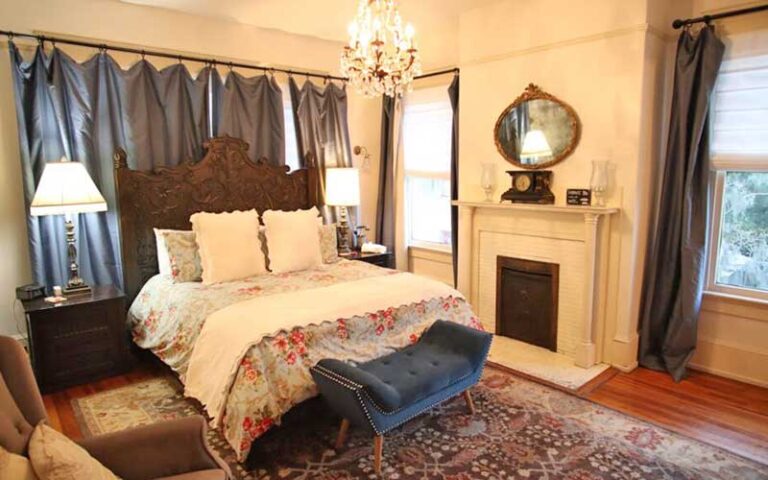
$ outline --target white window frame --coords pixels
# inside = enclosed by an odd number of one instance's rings
[[[711,162],[710,199],[712,207],[710,214],[710,230],[705,293],[739,298],[747,300],[757,300],[763,302],[768,302],[768,293],[760,290],[721,284],[717,283],[717,262],[720,244],[720,234],[723,220],[722,211],[726,172],[747,172],[768,173],[768,155],[733,155],[721,154],[712,157]]]
[[[412,219],[411,210],[408,204],[408,178],[416,178],[446,181],[450,182],[451,177],[450,172],[430,171],[406,169],[405,154],[403,150],[403,176],[402,185],[404,197],[404,203],[405,241],[406,247],[420,248],[448,253],[452,253],[452,246],[450,241],[446,243],[432,242],[412,239],[412,230],[411,225]],[[417,103],[413,106],[418,110],[420,105],[427,105],[433,103],[438,103],[435,93],[441,89],[447,89],[447,85],[438,87],[429,87],[424,90],[425,96],[424,100],[428,99],[432,100]],[[408,97],[406,97],[404,109],[407,108]],[[450,100],[447,104],[450,110]],[[404,119],[402,124],[405,125]]]
[[[406,246],[440,251],[448,253],[452,252],[452,247],[451,243],[442,243],[419,240],[413,240],[411,235],[412,231],[411,225],[412,219],[411,210],[408,206],[408,178],[418,178],[434,180],[450,181],[450,173],[415,170],[404,170],[404,177],[405,207],[405,218]]]

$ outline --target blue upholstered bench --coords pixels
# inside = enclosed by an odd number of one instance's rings
[[[374,433],[374,464],[376,473],[380,474],[384,434],[439,403],[463,392],[470,413],[474,413],[474,407],[469,390],[480,378],[492,339],[492,335],[452,322],[438,320],[424,333],[418,342],[392,354],[355,366],[337,359],[323,359],[310,370],[321,394],[332,409],[343,418],[336,444],[337,449],[342,448],[350,422]]]

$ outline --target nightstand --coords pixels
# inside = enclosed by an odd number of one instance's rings
[[[67,301],[57,304],[46,303],[42,298],[23,302],[29,338],[29,351],[36,378],[41,391],[45,393],[105,377],[123,373],[132,365],[126,321],[125,295],[114,286],[95,286],[90,294],[68,296]]]
[[[392,252],[380,253],[363,253],[355,251],[350,255],[342,257],[351,260],[356,260],[387,268],[394,268],[394,257]]]

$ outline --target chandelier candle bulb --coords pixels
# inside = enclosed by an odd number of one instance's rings
[[[391,97],[400,96],[405,92],[410,90],[414,77],[421,73],[419,53],[415,46],[415,29],[410,23],[403,27],[403,22],[394,0],[360,0],[356,17],[348,27],[349,39],[348,46],[344,47],[341,58],[341,71],[355,89],[363,95],[371,97],[386,95]]]

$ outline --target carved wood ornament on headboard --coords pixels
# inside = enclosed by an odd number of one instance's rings
[[[124,285],[129,301],[133,299],[147,280],[158,272],[154,228],[191,230],[189,217],[196,212],[221,212],[256,209],[260,213],[266,210],[289,210],[304,209],[318,205],[317,178],[318,172],[310,158],[307,162],[308,167],[290,172],[288,166],[272,166],[264,158],[253,162],[247,156],[248,144],[240,139],[225,136],[212,139],[205,143],[206,155],[198,162],[189,161],[174,167],[163,167],[147,172],[128,169],[126,152],[118,150],[115,155],[115,179]]]

